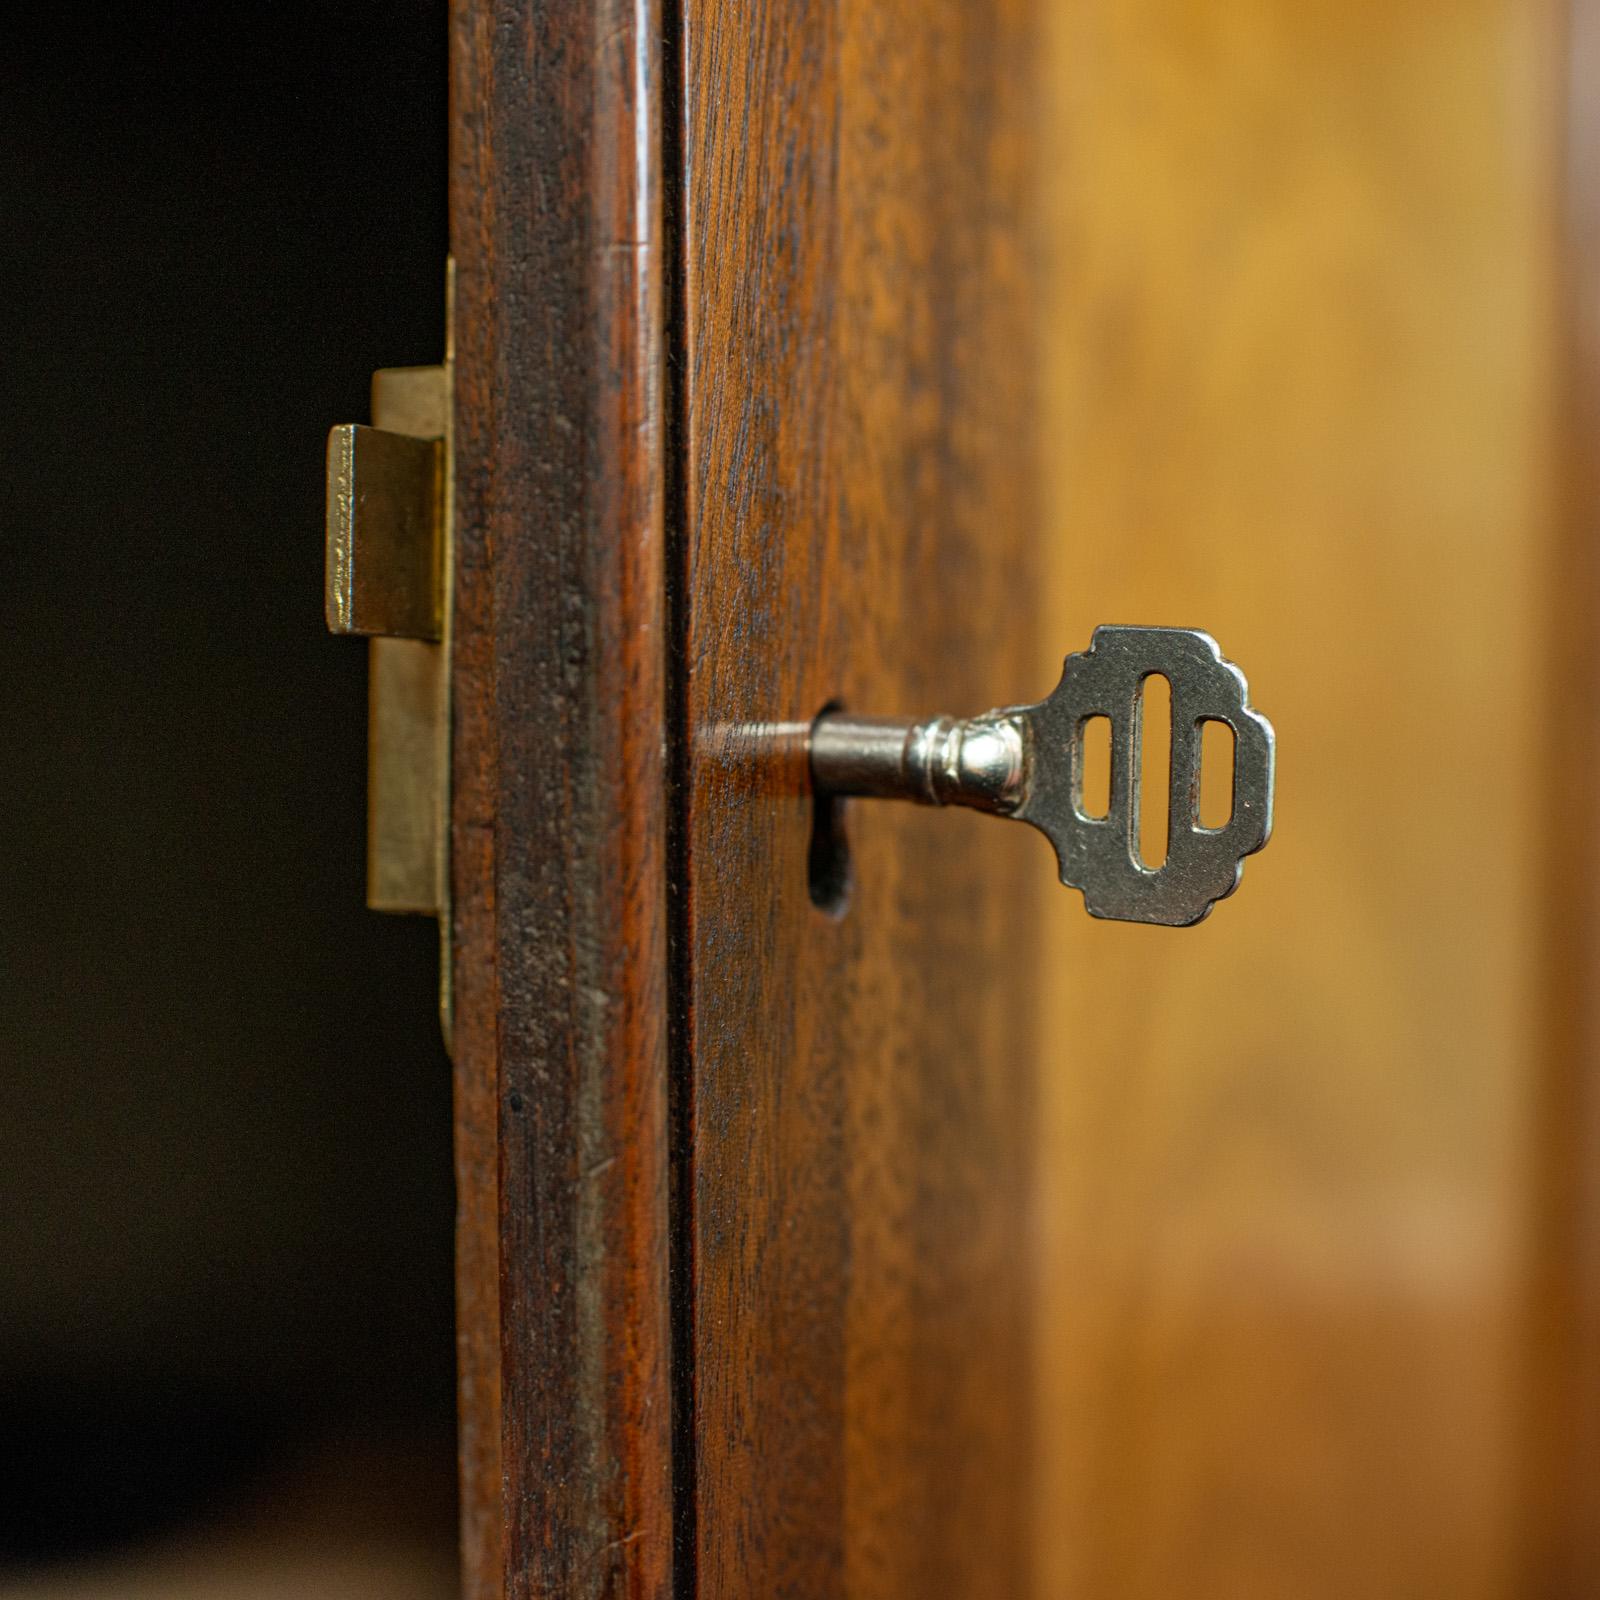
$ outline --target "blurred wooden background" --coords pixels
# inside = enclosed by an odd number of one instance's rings
[[[1041,1593],[1124,1600],[1591,1594],[1585,1435],[1587,1100],[1594,696],[1586,307],[1595,277],[1587,240],[1586,98],[1600,94],[1590,19],[1546,0],[1084,0],[1050,9],[1046,160],[1051,289],[1044,432],[1052,645],[1081,649],[1100,620],[1206,626],[1244,669],[1280,736],[1277,838],[1204,927],[1181,933],[1089,922],[1073,895],[1053,897],[1041,1140]]]

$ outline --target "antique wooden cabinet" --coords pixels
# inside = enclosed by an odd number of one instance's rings
[[[1600,43],[1595,0],[459,0],[281,0],[272,7],[78,7],[0,50],[9,327],[0,656],[7,720],[0,897],[0,1588],[9,1594],[453,1593],[457,1441],[462,1585],[469,1599],[1584,1600],[1600,1592],[1600,1223],[1596,921]],[[1276,838],[1214,917],[1185,930],[1091,920],[1036,832],[958,810],[818,796],[806,747],[812,718],[962,716],[1039,700],[1099,624],[1195,625],[1240,662],[1281,740]],[[373,643],[372,899],[441,914],[450,1066],[433,1023],[431,930],[361,910],[363,653],[318,629],[315,440],[359,407],[371,367],[438,357],[377,380],[372,433],[335,432],[335,524],[395,512],[397,567],[336,542],[332,618]]]
[[[1343,7],[676,0],[455,0],[450,124],[454,295],[448,937],[455,1059],[463,1555],[469,1596],[1482,1595],[1589,1592],[1592,1413],[1592,828],[1592,23],[1585,6]],[[821,711],[962,712],[1038,696],[1097,621],[1199,623],[1246,659],[1291,751],[1282,843],[1250,892],[1195,935],[1087,924],[1026,831],[904,806],[819,805],[807,776],[804,730]]]
[[[8,1594],[453,1594],[456,1442],[464,1594],[518,1600],[1583,1600],[1600,1593],[1600,1222],[1596,925],[1600,32],[1589,0],[449,0],[281,0],[271,7],[78,7],[0,50],[8,324],[0,657],[7,721],[0,887],[0,1587]],[[1037,833],[960,810],[818,796],[806,742],[813,718],[961,716],[1040,700],[1100,623],[1197,626],[1241,664],[1281,740],[1276,838],[1214,917],[1184,930],[1091,920]],[[361,910],[363,653],[318,628],[316,439],[360,408],[370,369],[444,355],[377,380],[371,431],[334,433],[335,528],[390,512],[395,566],[336,539],[331,616],[373,642],[372,899],[441,916],[450,1065],[433,1026],[432,929]]]

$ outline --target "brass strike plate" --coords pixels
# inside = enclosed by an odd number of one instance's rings
[[[328,459],[328,539],[325,614],[331,632],[435,641],[441,638],[440,552],[442,525],[443,435],[413,435],[410,428],[439,426],[443,367],[383,370],[374,375],[372,409],[375,426],[342,425],[331,430]]]
[[[451,1038],[449,865],[450,637],[453,347],[447,319],[446,358],[440,366],[382,369],[372,377],[371,427],[345,424],[332,429],[328,440],[325,613],[330,632],[369,637],[368,821],[367,902],[376,911],[435,915],[440,927],[440,1014],[447,1046]]]

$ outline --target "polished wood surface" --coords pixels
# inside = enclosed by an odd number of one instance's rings
[[[1554,453],[1555,575],[1549,596],[1546,680],[1553,698],[1546,725],[1543,787],[1548,797],[1541,883],[1546,894],[1540,1044],[1545,1068],[1538,1119],[1532,1357],[1534,1380],[1525,1435],[1529,1446],[1524,1572],[1529,1593],[1581,1596],[1600,1592],[1600,1072],[1600,837],[1593,824],[1600,811],[1600,3],[1571,0],[1565,10],[1562,123],[1555,343],[1557,369]]]
[[[1532,1284],[1559,1201],[1541,1193],[1551,1129],[1571,1125],[1587,1063],[1551,1040],[1556,992],[1592,990],[1592,943],[1555,937],[1585,874],[1577,805],[1555,806],[1563,783],[1593,797],[1592,764],[1551,756],[1561,723],[1591,701],[1592,625],[1576,653],[1555,651],[1554,618],[1592,605],[1559,510],[1566,484],[1559,214],[1563,16],[1554,4],[1488,0],[1407,6],[1104,0],[1055,13],[1048,67],[1052,124],[1041,156],[1053,224],[1047,428],[1054,633],[1079,642],[1102,619],[1202,624],[1244,668],[1280,735],[1277,834],[1234,898],[1191,934],[1089,924],[1072,903],[1051,906],[1051,1039],[1042,1070],[1041,1594],[1119,1600],[1588,1594],[1594,1585],[1553,1580],[1529,1548],[1531,1479],[1547,1443],[1530,1424]]]
[[[1595,1271],[1593,728],[1594,114],[1581,56],[1588,4],[1328,5],[897,0],[866,9],[700,0],[606,11],[457,0],[454,235],[460,275],[455,889],[465,1526],[469,1594],[1093,1596],[1093,1600],[1576,1596],[1594,1589]],[[817,711],[967,712],[1040,694],[1101,621],[1204,625],[1244,667],[1281,736],[1278,838],[1203,928],[1179,932],[1089,922],[1034,836],[978,817],[854,802],[819,850],[802,736]]]
[[[452,243],[456,261],[456,526],[453,834],[464,1553],[467,1595],[664,1596],[671,1569],[667,1268],[666,950],[661,372],[662,262],[656,83],[661,25],[655,4],[458,0],[453,8]]]
[[[681,459],[685,831],[681,835],[686,1175],[680,1324],[693,1338],[680,1407],[692,1441],[683,1582],[699,1595],[1010,1596],[1027,1591],[1031,1390],[1027,1357],[1034,913],[1050,867],[1043,841],[979,817],[862,801],[846,811],[854,881],[842,916],[814,906],[807,888],[812,816],[799,734],[829,701],[875,712],[974,711],[1051,686],[1032,649],[1037,538],[1031,467],[1030,88],[1038,36],[1026,5],[919,0],[855,8],[692,0],[683,6],[681,346],[675,356]],[[778,726],[787,759],[757,767],[751,731]]]

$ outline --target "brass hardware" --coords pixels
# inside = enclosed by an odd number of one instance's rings
[[[327,625],[332,633],[391,637],[437,641],[441,635],[439,548],[442,511],[442,437],[418,437],[406,432],[358,425],[339,425],[330,432],[327,457],[327,556],[325,606]],[[374,380],[374,416],[382,409]],[[439,369],[419,369],[431,378]]]
[[[446,360],[439,366],[383,369],[372,378],[372,426],[340,425],[330,431],[327,459],[327,560],[325,606],[330,632],[369,635],[368,828],[367,902],[376,911],[433,914],[441,924],[440,1011],[447,1045],[450,1037],[449,883],[450,637],[453,349],[447,314]]]
[[[367,903],[373,911],[440,915],[447,889],[441,798],[447,786],[446,751],[442,734],[447,708],[440,645],[408,639],[373,639],[369,645]]]

